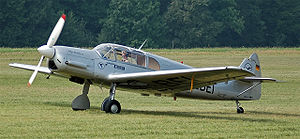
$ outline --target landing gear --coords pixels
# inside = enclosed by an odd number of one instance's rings
[[[87,95],[89,90],[90,84],[90,82],[89,81],[85,81],[82,94],[76,97],[72,102],[72,109],[76,111],[79,110],[83,110],[90,109],[90,103],[89,99]]]
[[[104,110],[105,108],[105,112],[108,113],[117,114],[115,113],[120,113],[121,109],[120,103],[116,100],[109,100],[106,104]]]
[[[244,109],[242,107],[238,107],[240,108],[237,108],[237,113],[244,113]]]
[[[114,99],[115,95],[116,87],[116,83],[112,83],[111,85],[110,92],[110,96],[104,99],[104,101],[103,101],[101,106],[101,110],[106,112],[107,113],[111,113],[113,114],[120,113],[121,109],[121,107],[120,103],[116,100]]]
[[[236,100],[237,109],[237,113],[244,113],[244,110],[241,106],[240,108],[240,104],[238,100]]]

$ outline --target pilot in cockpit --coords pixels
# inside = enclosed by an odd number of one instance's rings
[[[122,61],[124,62],[128,62],[128,56],[126,52],[127,51],[122,51]]]

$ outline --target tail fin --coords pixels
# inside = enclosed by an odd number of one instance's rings
[[[260,83],[251,81],[252,82],[236,81],[236,85],[242,90],[239,91],[241,91],[237,98],[240,99],[250,99],[255,100],[260,99],[261,95],[261,87]],[[254,73],[255,77],[261,77],[261,68],[258,56],[256,53],[253,53],[249,58],[245,58],[241,64],[240,65],[241,69],[242,67],[243,69],[251,72]]]
[[[255,74],[255,77],[261,77],[261,68],[258,56],[256,53],[253,53],[249,58],[245,58],[241,64],[240,63],[240,67]]]

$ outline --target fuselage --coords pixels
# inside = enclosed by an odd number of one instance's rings
[[[53,46],[55,49],[55,56],[48,61],[48,66],[51,71],[62,75],[66,77],[71,81],[79,83],[83,83],[86,78],[94,84],[108,86],[112,83],[108,80],[108,76],[112,74],[117,74],[132,73],[154,71],[160,70],[189,69],[193,68],[193,67],[162,57],[136,49],[116,44],[105,43],[107,44],[101,44],[91,50],[62,46]],[[188,90],[180,92],[165,92],[156,90],[149,88],[145,88],[145,84],[136,83],[117,86],[120,89],[129,89],[145,95],[152,94],[162,96],[183,97],[187,98],[202,99],[225,100],[233,100],[237,99],[237,94],[246,89],[249,85],[240,81],[230,81],[225,83],[220,83],[208,86],[202,86],[196,87],[192,91]],[[259,99],[260,96],[248,94],[250,95],[244,95],[242,99],[248,100]]]

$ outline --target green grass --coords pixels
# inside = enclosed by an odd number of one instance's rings
[[[37,64],[40,56],[33,48],[21,49],[0,48],[0,138],[300,138],[300,66],[300,48],[254,48],[256,49],[242,48],[237,49],[229,48],[220,48],[161,50],[156,49],[147,51],[178,61],[182,61],[186,64],[198,67],[234,65],[238,66],[244,57],[248,57],[253,52],[257,52],[260,57],[263,73],[264,76],[278,78],[276,79],[287,81],[287,83],[271,84],[263,84],[262,91],[262,98],[258,101],[242,101],[241,103],[245,110],[245,114],[236,114],[235,102],[231,101],[220,101],[194,100],[177,98],[177,101],[173,101],[173,98],[152,96],[144,97],[136,93],[121,91],[117,90],[117,100],[122,104],[122,113],[117,115],[107,114],[99,110],[101,104],[104,98],[108,96],[108,89],[103,89],[103,93],[97,86],[91,86],[89,94],[92,109],[84,111],[72,111],[70,106],[72,101],[77,95],[81,94],[82,86],[54,76],[47,80],[45,75],[39,74],[31,88],[27,88],[26,85],[32,72],[15,69],[8,67],[9,63],[16,62],[30,64]]]

